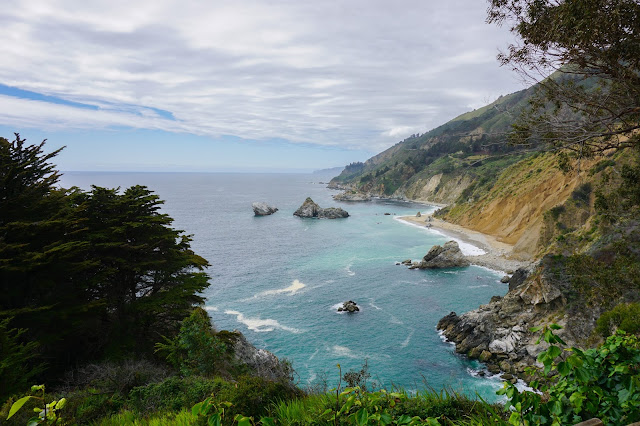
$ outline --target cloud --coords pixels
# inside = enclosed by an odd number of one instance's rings
[[[52,128],[105,128],[123,126],[211,136],[231,135],[246,139],[286,141],[378,151],[413,133],[428,130],[485,101],[520,88],[519,83],[495,62],[497,47],[508,45],[508,30],[484,25],[485,4],[476,0],[458,0],[447,2],[360,0],[349,1],[329,0],[321,2],[275,1],[212,2],[151,0],[102,2],[70,0],[10,0],[0,12],[3,41],[0,45],[0,83],[72,102],[97,106],[94,110],[8,96],[0,96],[0,124]]]

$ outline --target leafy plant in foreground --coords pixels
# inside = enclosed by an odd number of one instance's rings
[[[44,408],[35,408],[34,411],[37,415],[28,420],[27,426],[31,426],[41,424],[57,424],[61,423],[61,419],[58,414],[58,411],[62,409],[66,404],[66,399],[54,400],[49,403],[45,403],[45,385],[35,385],[30,388],[32,392],[42,391],[42,397],[32,396],[26,396],[16,401],[11,408],[7,420],[17,413],[28,400],[35,399],[40,401],[44,404]]]
[[[544,328],[541,339],[550,344],[549,348],[539,354],[538,359],[544,366],[542,371],[544,379],[532,381],[531,386],[538,392],[520,391],[512,384],[508,383],[497,393],[509,397],[505,407],[511,411],[510,424],[519,425],[550,424],[554,425],[573,424],[596,417],[601,419],[605,424],[627,424],[640,420],[640,341],[637,336],[618,331],[596,349],[582,350],[577,348],[563,349],[565,342],[552,331],[562,328],[555,324]]]

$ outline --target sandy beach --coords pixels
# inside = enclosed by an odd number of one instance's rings
[[[410,216],[402,216],[397,219],[411,224],[423,227],[431,225],[429,228],[448,237],[479,248],[486,252],[485,254],[475,255],[467,255],[467,257],[472,264],[489,268],[511,274],[518,268],[529,265],[532,262],[509,258],[514,246],[497,240],[495,237],[475,231],[435,218],[430,215],[423,215],[422,217]]]

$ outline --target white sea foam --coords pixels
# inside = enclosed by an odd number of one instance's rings
[[[217,309],[219,308],[212,306],[206,306],[204,309],[207,311],[214,311],[214,312],[219,310]]]
[[[269,332],[278,329],[291,332],[296,334],[302,332],[298,329],[282,325],[277,320],[271,319],[249,318],[245,317],[241,312],[230,310],[225,310],[224,313],[230,315],[234,315],[237,317],[237,321],[247,326],[247,328],[253,331],[258,332]]]
[[[347,347],[338,345],[334,345],[332,348],[333,353],[338,356],[356,359],[363,359],[361,356],[355,353],[350,349]]]
[[[404,224],[421,229],[422,230],[429,233],[442,236],[449,239],[457,242],[459,246],[462,253],[467,256],[475,256],[482,255],[486,254],[486,251],[474,245],[454,237],[452,237],[438,230],[432,228],[428,228],[399,218],[394,216],[394,219],[399,221]]]
[[[296,293],[307,286],[305,284],[296,279],[295,279],[290,286],[280,289],[270,290],[264,291],[253,296],[254,298],[258,298],[264,296],[281,294],[286,293],[292,295]]]
[[[347,274],[347,275],[351,276],[355,276],[356,274],[355,272],[351,270],[352,265],[353,266],[352,262],[345,267]]]
[[[390,317],[390,323],[394,324],[403,325],[404,323],[396,317],[392,315]]]
[[[488,284],[484,284],[482,285],[468,286],[466,287],[471,289],[475,288],[489,287],[489,285]]]
[[[381,308],[376,305],[375,306],[374,300],[370,300],[369,305],[370,306],[375,309],[378,310],[382,310]]]
[[[313,360],[318,353],[319,353],[319,349],[315,349],[317,350],[309,357],[308,361],[309,361]]]
[[[413,335],[415,330],[413,329],[412,328],[410,332],[404,341],[402,342],[400,346],[403,348],[407,347],[408,346]]]

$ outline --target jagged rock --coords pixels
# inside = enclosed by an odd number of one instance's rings
[[[511,291],[523,284],[529,274],[528,270],[524,268],[518,268],[513,274],[509,280],[509,291]]]
[[[344,218],[349,217],[349,213],[341,208],[330,207],[321,209],[318,213],[318,218],[325,218],[329,219]]]
[[[357,306],[356,302],[350,300],[345,302],[344,301],[343,306],[342,306],[338,308],[338,312],[347,312],[352,313],[357,312],[359,311],[359,307]]]
[[[479,357],[479,360],[483,362],[485,362],[491,359],[493,355],[492,353],[486,350],[482,351]]]
[[[392,215],[390,213],[386,212],[385,211],[384,215]]]
[[[411,259],[407,259],[401,262],[404,265],[410,265],[412,264],[412,260]]]
[[[418,211],[416,215],[417,218],[418,216],[418,218],[422,216],[420,211]]]
[[[507,275],[503,276],[500,280],[501,283],[509,283],[510,279],[511,278]]]
[[[436,245],[431,248],[421,261],[418,267],[421,269],[426,269],[445,268],[469,266],[470,262],[462,253],[457,242],[453,241],[449,241],[442,246]]]
[[[308,196],[304,202],[292,215],[305,218],[325,218],[330,219],[341,218],[345,218],[349,216],[348,212],[340,208],[330,207],[332,208],[321,208]]]
[[[288,382],[292,380],[292,370],[289,364],[281,362],[273,353],[263,349],[258,349],[249,342],[242,333],[234,329],[233,336],[233,352],[236,362],[247,365],[254,375],[273,381],[284,381]]]
[[[261,216],[270,215],[278,211],[278,208],[271,206],[264,202],[253,202],[252,206],[255,216]]]
[[[347,191],[340,193],[333,196],[333,199],[339,201],[370,201],[371,197],[366,194],[361,193],[353,191]]]

